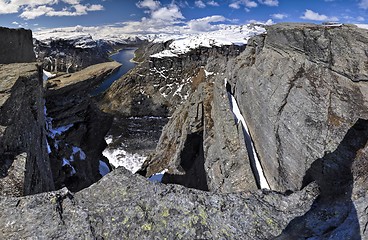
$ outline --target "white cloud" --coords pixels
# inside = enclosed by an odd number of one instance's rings
[[[19,25],[19,23],[15,21],[13,21],[12,24],[15,25]]]
[[[361,22],[366,20],[365,19],[365,18],[361,16],[358,16],[357,19],[357,21]]]
[[[20,17],[24,19],[34,19],[41,16],[75,16],[84,15],[91,11],[98,11],[105,10],[103,6],[99,4],[87,4],[85,5],[81,4],[81,0],[30,0],[26,1],[22,0],[0,0],[0,14],[20,13]],[[60,1],[68,5],[61,10],[56,10],[53,6],[58,4]]]
[[[210,0],[212,1],[208,1],[207,4],[211,6],[219,6],[219,5],[216,1]]]
[[[231,3],[229,6],[230,8],[239,9],[240,7],[240,2],[233,2],[235,3]]]
[[[173,4],[169,5],[170,6],[160,8],[156,10],[151,13],[151,18],[155,20],[170,21],[174,21],[180,19],[184,19],[184,17],[177,6]]]
[[[136,5],[137,7],[142,8],[147,8],[151,10],[152,11],[158,9],[160,6],[161,5],[159,1],[151,0],[145,0],[138,2]]]
[[[195,2],[195,6],[199,8],[205,8],[206,6],[204,2],[200,0],[196,1]]]
[[[242,7],[240,6],[243,6],[247,8],[253,8],[258,6],[258,5],[255,1],[249,0],[238,0],[240,1],[236,1],[230,4],[229,7],[231,8],[238,9]]]
[[[190,30],[194,31],[203,32],[210,31],[218,29],[218,27],[210,24],[210,23],[221,22],[228,20],[224,17],[220,15],[213,15],[215,16],[211,16],[199,19],[195,19],[188,22],[187,25],[189,26]]]
[[[50,7],[44,5],[36,7],[29,7],[25,8],[21,14],[19,16],[24,19],[31,20],[29,19],[34,19],[41,16],[57,17],[68,16],[79,16],[88,14],[88,12],[93,11],[99,11],[104,9],[102,5],[86,5],[76,4],[78,5],[74,5],[70,8],[65,8],[60,11],[55,10],[54,8]],[[72,7],[74,11],[71,9]]]
[[[269,6],[278,6],[279,3],[278,0],[258,0],[259,3]]]
[[[360,9],[361,8],[366,10],[367,8],[368,10],[368,0],[361,0],[358,5]]]
[[[280,19],[281,20],[288,17],[288,15],[287,14],[279,13],[274,13],[276,14],[272,14],[271,17],[275,19]]]
[[[329,17],[325,15],[317,13],[311,10],[307,9],[304,13],[304,14],[301,18],[306,20],[321,21],[339,21],[339,19],[338,18],[333,16],[331,17]]]

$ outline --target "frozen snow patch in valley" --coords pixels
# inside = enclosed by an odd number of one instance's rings
[[[101,176],[104,176],[110,172],[110,170],[106,163],[104,161],[100,160],[99,163],[99,174],[100,172]]]
[[[109,146],[103,151],[103,155],[107,158],[108,158],[110,164],[116,168],[120,166],[124,167],[133,173],[135,173],[140,169],[147,157],[136,153],[132,154],[123,149],[124,146],[121,144],[118,148],[114,148],[110,146]],[[105,139],[106,142],[112,143],[113,141],[112,136],[107,136]]]

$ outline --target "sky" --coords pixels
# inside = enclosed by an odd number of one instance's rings
[[[94,26],[123,26],[127,31],[138,32],[150,32],[176,26],[187,26],[191,29],[201,31],[209,30],[218,24],[244,24],[256,21],[265,22],[271,19],[274,22],[308,22],[319,23],[329,21],[345,23],[368,23],[368,0],[191,0],[143,0],[139,1],[129,0],[29,0],[0,0],[0,26],[15,28],[21,27],[38,31],[43,29],[64,27],[83,26],[89,27]]]

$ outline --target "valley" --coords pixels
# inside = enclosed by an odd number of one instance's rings
[[[166,36],[124,37],[118,34],[105,40],[101,30],[93,39],[88,31],[69,29],[64,39],[57,38],[60,32],[39,32],[34,40],[27,30],[0,29],[29,48],[34,44],[35,54],[22,55],[0,65],[1,88],[0,125],[0,160],[1,165],[0,196],[0,239],[22,239],[26,237],[76,239],[161,239],[163,235],[170,239],[366,239],[368,181],[366,172],[368,160],[368,75],[366,49],[368,42],[368,31],[355,25],[325,25],[294,23],[271,24],[252,24],[224,28],[204,34],[190,34],[171,39]],[[0,40],[0,46],[10,46]]]

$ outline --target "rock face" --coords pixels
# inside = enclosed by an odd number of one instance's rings
[[[276,25],[268,28],[268,34],[263,37],[259,37],[249,44],[247,50],[231,63],[228,70],[229,78],[243,114],[247,122],[266,175],[272,189],[283,191],[288,189],[297,190],[301,188],[306,171],[316,161],[337,148],[350,128],[360,119],[368,119],[368,86],[366,82],[357,80],[362,80],[366,74],[366,69],[359,65],[367,59],[364,48],[368,40],[368,31],[349,26],[329,27],[310,25]]]
[[[111,48],[107,43],[100,41],[95,41],[90,37],[88,38],[79,38],[66,40],[64,39],[50,39],[46,41],[41,41],[35,40],[34,43],[38,61],[42,62],[43,68],[48,71],[53,72],[63,72],[72,73],[83,69],[89,66],[109,61],[108,53]]]
[[[298,191],[314,180],[319,184],[321,191],[320,197],[315,201],[311,210],[301,217],[293,220],[283,232],[279,239],[309,238],[358,239],[366,237],[367,218],[366,213],[367,176],[362,173],[366,170],[368,136],[367,132],[368,108],[368,87],[366,79],[367,70],[364,66],[366,60],[365,47],[368,41],[368,31],[352,26],[327,26],[292,24],[280,24],[267,27],[267,34],[254,37],[249,41],[246,49],[239,56],[228,61],[223,74],[218,73],[211,77],[189,97],[187,102],[175,112],[163,132],[155,154],[146,163],[145,169],[148,176],[164,169],[169,169],[163,178],[164,182],[178,183],[190,187],[203,188],[188,184],[189,180],[206,178],[208,190],[221,192],[249,190],[256,187],[257,181],[249,160],[245,156],[245,148],[241,145],[243,136],[231,120],[230,103],[226,103],[226,91],[233,94],[246,121],[258,156],[266,178],[272,190],[281,191]],[[191,159],[197,161],[197,156],[201,156],[200,163],[195,169],[185,168],[186,156],[193,151],[186,148],[187,142],[196,143],[200,150],[193,154]],[[172,179],[172,174],[180,176],[180,180]],[[199,176],[192,173],[198,173],[198,169],[204,169]],[[213,90],[203,91],[204,86]],[[192,133],[201,136],[194,139]],[[227,81],[227,90],[223,81]]]
[[[1,219],[0,224],[1,232],[0,237],[4,239],[41,238],[76,239],[118,239],[122,238],[137,239],[153,239],[157,238],[180,239],[270,239],[278,235],[291,219],[301,215],[310,208],[310,205],[318,194],[318,190],[315,184],[311,184],[302,191],[286,196],[278,193],[257,191],[249,193],[227,194],[214,194],[185,188],[181,186],[157,184],[149,182],[141,176],[131,174],[123,168],[119,168],[89,188],[72,195],[65,189],[59,191],[23,198],[0,198]]]
[[[0,89],[1,87],[0,116],[1,133],[0,149],[2,174],[2,178],[9,176],[13,176],[11,185],[14,186],[14,195],[31,194],[47,191],[54,190],[54,186],[49,159],[46,148],[47,143],[46,138],[43,92],[42,79],[40,70],[35,63],[20,63],[16,64],[0,65]],[[25,169],[23,160],[25,156],[19,157],[21,153],[26,153],[26,158]],[[3,190],[10,187],[3,186]],[[7,190],[5,194],[10,194]]]
[[[177,183],[188,187],[219,192],[233,192],[257,189],[257,184],[254,178],[244,141],[244,136],[240,126],[235,121],[229,106],[229,101],[226,89],[223,81],[219,78],[213,83],[214,77],[205,77],[204,72],[202,68],[203,75],[197,88],[189,98],[187,102],[177,109],[164,129],[157,147],[156,151],[146,162],[146,176],[150,176],[167,168],[167,172],[163,178],[163,182],[168,183]]]
[[[0,54],[1,58],[0,60],[0,64],[21,63],[33,62],[36,60],[35,55],[33,51],[32,32],[30,30],[20,29],[11,29],[0,27],[0,33],[1,37],[0,42]]]
[[[210,62],[215,70],[219,62],[225,61],[230,57],[237,56],[244,47],[238,46],[226,47],[199,48],[179,57],[165,58],[147,58],[140,64],[113,84],[105,94],[100,102],[100,106],[104,111],[111,112],[117,112],[125,116],[170,116],[177,107],[179,105],[187,99],[192,90],[192,82],[198,73],[201,67]],[[152,54],[161,50],[170,44],[158,44],[150,45],[150,51],[147,51]],[[139,53],[143,50],[138,50],[138,54],[140,59],[144,58]],[[147,53],[145,56],[150,57]]]
[[[102,153],[106,146],[104,137],[110,128],[112,120],[111,116],[100,111],[91,97],[90,94],[97,85],[106,77],[111,74],[119,68],[120,64],[113,62],[109,62],[92,66],[73,74],[67,74],[51,80],[47,81],[46,104],[48,120],[48,140],[51,164],[56,187],[59,188],[66,186],[72,191],[77,191],[90,185],[100,179],[101,175],[99,171],[100,160],[109,163]]]

